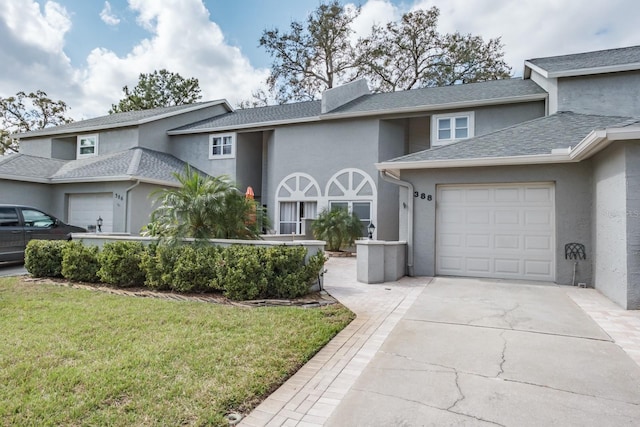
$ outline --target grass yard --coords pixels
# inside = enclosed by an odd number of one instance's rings
[[[15,278],[0,278],[0,425],[108,425],[112,426],[145,425],[228,425],[223,415],[231,411],[246,412],[293,373],[353,319],[353,313],[338,304],[320,309],[278,308],[250,309],[204,303],[125,297],[98,292],[43,284],[22,282]]]

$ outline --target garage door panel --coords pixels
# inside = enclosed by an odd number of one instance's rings
[[[95,226],[98,217],[103,219],[102,232],[113,232],[113,193],[79,193],[77,194],[70,194],[68,200],[69,205],[68,212],[69,223],[75,225],[87,228],[89,226]]]
[[[553,184],[499,184],[495,185],[471,185],[437,186],[436,224],[436,274],[553,281],[555,277],[555,225]]]
[[[495,242],[494,249],[500,249],[517,250],[521,248],[521,236],[514,234],[512,235],[495,235]]]
[[[491,246],[491,236],[487,234],[468,234],[467,237],[466,246],[470,248],[484,248],[489,249]]]

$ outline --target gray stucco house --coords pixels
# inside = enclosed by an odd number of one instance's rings
[[[0,160],[0,202],[36,205],[76,225],[94,224],[98,215],[105,219],[105,231],[138,233],[152,209],[149,193],[156,189],[177,184],[171,175],[187,163],[210,175],[228,174],[243,188],[251,186],[271,218],[275,234],[305,234],[305,219],[313,219],[322,209],[341,205],[358,214],[364,227],[373,221],[377,240],[407,240],[409,275],[451,275],[548,281],[564,284],[583,282],[596,287],[624,308],[640,308],[640,199],[633,190],[640,175],[640,77],[640,46],[525,61],[524,78],[372,95],[363,79],[325,92],[320,101],[235,110],[225,100],[147,111],[112,115],[20,135],[20,153]],[[576,243],[584,246],[586,259],[565,260],[565,244]]]

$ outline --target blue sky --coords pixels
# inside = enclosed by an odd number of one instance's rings
[[[274,28],[286,29],[292,20],[303,21],[321,0],[0,0],[0,64],[0,96],[10,96],[19,91],[45,90],[52,98],[67,101],[71,117],[79,119],[106,114],[111,105],[121,98],[123,85],[135,86],[139,74],[163,68],[198,79],[205,99],[227,98],[232,105],[251,96],[251,92],[264,87],[271,59],[257,44],[263,30]],[[459,31],[483,36],[485,40],[500,36],[504,45],[505,58],[516,76],[521,75],[524,59],[640,44],[640,32],[637,28],[637,18],[640,14],[640,2],[633,0],[521,0],[363,0],[351,2],[344,0],[344,5],[362,7],[360,16],[354,23],[355,38],[366,35],[372,24],[398,19],[406,11],[437,6],[440,10],[439,29],[443,32]]]

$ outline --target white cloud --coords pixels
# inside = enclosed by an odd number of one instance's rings
[[[179,73],[185,78],[198,77],[204,100],[227,98],[232,105],[241,100],[250,98],[252,92],[264,84],[268,70],[253,68],[239,48],[228,45],[220,28],[211,18],[201,0],[129,0],[129,6],[137,16],[137,22],[150,31],[151,36],[137,42],[126,55],[118,55],[109,49],[98,47],[92,50],[81,68],[73,68],[63,50],[65,35],[71,27],[70,14],[56,2],[47,2],[43,14],[35,0],[16,0],[11,2],[0,2],[0,35],[12,47],[0,49],[0,60],[3,64],[19,61],[20,67],[6,68],[0,81],[0,96],[8,96],[20,90],[45,90],[53,99],[63,99],[71,108],[70,113],[76,120],[106,114],[111,105],[121,99],[123,85],[136,86],[140,73],[149,73],[162,68]]]
[[[116,26],[120,23],[120,19],[116,15],[112,13],[111,6],[109,2],[105,1],[104,7],[100,13],[100,17],[102,21],[106,24],[110,26]]]
[[[359,15],[354,21],[352,25],[354,31],[353,40],[369,36],[373,25],[383,25],[388,22],[397,20],[401,17],[402,11],[388,0],[370,0],[361,6],[361,10]],[[354,8],[354,4],[348,4],[347,7]]]
[[[636,17],[640,15],[640,3],[633,0],[591,0],[588,4],[580,0],[523,0],[516,2],[512,1],[478,0],[471,2],[464,0],[419,0],[414,2],[413,8],[429,8],[435,5],[440,9],[439,29],[444,32],[458,31],[480,35],[485,39],[500,37],[504,45],[505,59],[513,68],[513,74],[522,75],[524,59],[621,47],[640,44],[640,33],[637,29]]]

